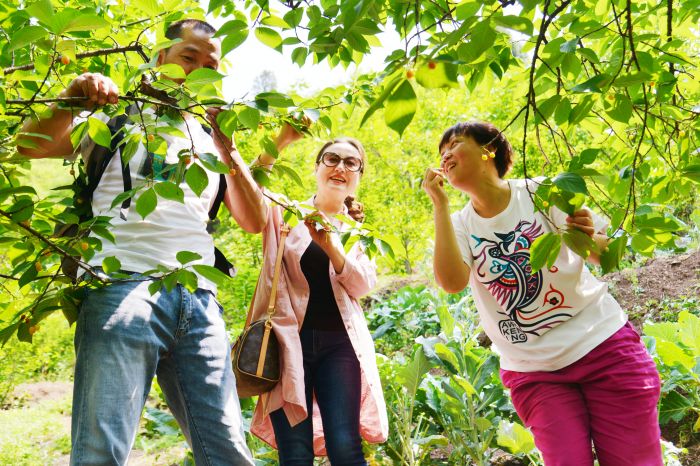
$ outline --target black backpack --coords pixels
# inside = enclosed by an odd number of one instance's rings
[[[127,122],[131,107],[128,107],[125,114],[112,118],[107,124],[112,136],[110,148],[95,144],[83,171],[80,166],[81,172],[73,184],[74,196],[73,206],[69,209],[73,214],[78,216],[80,224],[93,217],[91,204],[93,195],[111,159],[115,155],[124,136],[123,128]],[[225,175],[221,174],[218,191],[209,212],[210,224],[206,230],[211,233],[214,229],[210,226],[215,221],[226,192],[227,185]],[[215,247],[215,267],[225,275],[233,277],[236,273],[235,267],[219,249]],[[61,267],[65,275],[76,281],[78,272],[78,257],[65,257],[62,261]],[[78,224],[58,224],[54,232],[54,236],[63,237],[69,237],[76,236],[78,232]],[[124,193],[132,189],[132,184],[129,166],[120,156]],[[131,201],[131,196],[122,201],[120,212],[120,217],[125,220]],[[211,136],[212,129],[203,125],[203,129]]]

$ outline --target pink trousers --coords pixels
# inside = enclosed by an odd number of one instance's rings
[[[501,370],[502,383],[510,390],[514,407],[525,424],[533,433],[536,445],[542,454],[546,466],[589,466],[593,465],[592,441],[600,466],[663,466],[657,408],[660,391],[660,381],[656,367],[635,330],[628,323],[580,360],[562,369],[551,372],[520,372]]]

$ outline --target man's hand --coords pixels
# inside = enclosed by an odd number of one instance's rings
[[[74,112],[69,109],[61,109],[56,104],[52,104],[52,113],[50,117],[39,119],[28,119],[22,129],[22,133],[33,133],[46,135],[48,138],[25,135],[18,139],[18,152],[26,157],[37,158],[53,157],[51,158],[71,157],[75,151],[70,139],[70,134],[73,127]],[[89,109],[107,104],[117,104],[119,97],[119,89],[111,79],[98,73],[84,73],[73,80],[59,96],[79,98],[76,106],[80,106]]]
[[[119,90],[116,84],[110,78],[98,73],[84,73],[73,80],[66,89],[61,94],[62,97],[85,97],[86,101],[83,105],[87,108],[91,108],[96,105],[101,106],[108,104],[118,104]]]
[[[574,212],[573,216],[569,216],[565,219],[570,228],[579,230],[583,232],[589,236],[593,238],[595,233],[595,230],[591,211],[585,208]]]
[[[422,183],[422,187],[429,196],[434,205],[447,204],[448,202],[448,197],[444,187],[444,174],[442,169],[428,168],[425,173],[424,178]]]

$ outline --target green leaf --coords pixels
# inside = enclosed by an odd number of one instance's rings
[[[204,86],[209,84],[213,84],[221,81],[225,76],[217,71],[209,68],[198,68],[188,74],[185,80],[185,86],[195,89],[199,89]]]
[[[588,194],[588,192],[585,181],[580,175],[573,173],[566,172],[562,172],[556,176],[553,180],[553,184],[565,191],[573,193],[577,193]]]
[[[627,234],[623,234],[623,235],[611,241],[606,247],[606,248],[600,256],[600,264],[604,274],[616,269],[619,268],[620,262],[624,255],[629,238]]]
[[[417,68],[416,73],[416,81],[422,86],[426,88],[453,88],[458,87],[457,74],[457,65],[444,61],[435,60],[426,62]]]
[[[294,28],[300,24],[303,17],[303,8],[294,8],[287,12],[283,17],[284,21],[291,27]]]
[[[693,406],[693,401],[675,391],[672,391],[663,398],[661,402],[659,414],[659,422],[662,426],[672,420],[679,423],[686,415]]]
[[[292,62],[297,64],[300,68],[305,64],[308,52],[305,47],[296,47],[292,52],[291,56]]]
[[[136,205],[135,206],[136,210],[141,217],[144,218],[149,214],[155,210],[157,203],[157,196],[155,191],[153,188],[149,188],[139,195],[136,201]]]
[[[77,31],[92,31],[108,27],[110,26],[110,22],[94,14],[87,14],[84,13],[74,16],[68,23],[64,25],[60,31],[54,31],[58,34]]]
[[[491,26],[489,20],[479,22],[473,29],[472,29],[469,42],[460,47],[459,52],[459,58],[468,63],[473,63],[479,59],[484,53],[492,47],[496,39],[497,35]]]
[[[400,368],[397,375],[402,386],[411,394],[415,393],[423,377],[431,367],[430,363],[426,357],[422,347],[418,347],[410,361],[404,366]]]
[[[184,269],[177,272],[177,281],[183,285],[187,290],[193,293],[198,289],[198,276],[194,272]]]
[[[185,79],[186,75],[184,69],[180,65],[172,63],[168,63],[158,67],[156,70],[163,76],[168,78],[172,80],[181,79]]]
[[[190,166],[187,170],[185,176],[185,181],[195,194],[199,197],[208,185],[209,179],[206,172],[202,167],[195,163]]]
[[[689,179],[695,183],[700,184],[700,164],[691,164],[680,170],[680,174],[684,177]]]
[[[105,258],[102,262],[102,268],[106,274],[111,274],[120,270],[121,266],[121,262],[114,256],[110,256]]]
[[[194,271],[206,279],[212,282],[218,286],[223,286],[227,280],[229,280],[231,277],[225,274],[216,268],[215,267],[201,264],[196,264],[191,267],[195,270]]]
[[[495,24],[499,26],[519,32],[528,35],[532,35],[534,27],[531,21],[527,18],[522,16],[509,15],[507,16],[493,16],[492,19]]]
[[[258,40],[272,49],[276,49],[281,46],[282,42],[282,38],[278,32],[270,28],[264,27],[259,27],[255,29],[255,35]]]
[[[277,92],[263,92],[256,95],[255,98],[256,102],[262,100],[266,102],[269,106],[281,108],[285,108],[290,107],[295,105],[294,101],[292,98],[285,94]]]
[[[417,100],[415,92],[410,81],[404,80],[387,99],[385,111],[385,122],[389,127],[401,135],[413,118],[415,114],[417,106]]]
[[[250,129],[257,129],[260,119],[260,112],[256,108],[246,107],[238,113],[238,118],[244,125]]]
[[[530,247],[530,263],[533,274],[540,270],[546,264],[548,268],[551,268],[556,260],[559,254],[561,246],[561,236],[555,233],[545,233],[537,238]]]
[[[27,45],[38,41],[48,35],[48,31],[40,26],[25,26],[25,27],[18,29],[12,36],[8,50],[10,52]]]
[[[679,315],[678,323],[680,328],[681,341],[688,347],[692,349],[695,357],[700,357],[700,318],[686,311],[682,311]]]
[[[529,430],[517,423],[502,420],[498,426],[497,442],[500,446],[504,447],[511,453],[516,455],[527,454],[533,451],[535,448],[534,438],[532,434]]]
[[[568,118],[570,124],[574,125],[578,123],[584,119],[588,114],[592,108],[595,102],[591,95],[586,95],[572,110]]]
[[[619,122],[626,124],[628,124],[632,115],[633,109],[633,105],[631,100],[625,95],[617,95],[615,101],[614,107],[606,112],[610,117]]]
[[[600,93],[609,86],[612,78],[609,74],[602,73],[604,74],[597,75],[571,88],[572,92],[580,93],[593,92]]]
[[[222,41],[221,47],[221,51],[222,57],[239,46],[244,43],[248,36],[248,28],[241,30],[229,33]]]
[[[613,81],[613,86],[620,87],[627,87],[645,82],[651,80],[652,75],[646,72],[642,71],[619,76]]]
[[[168,200],[175,201],[180,203],[184,203],[184,191],[178,186],[170,181],[156,182],[153,188],[158,195],[163,198]]]
[[[111,147],[111,139],[112,135],[107,124],[102,121],[98,119],[93,117],[88,117],[88,133],[91,139],[97,144],[104,147],[109,148]]]
[[[151,295],[153,295],[158,292],[160,291],[163,286],[163,281],[161,280],[155,280],[148,286],[148,290]]]
[[[584,259],[588,258],[591,252],[595,250],[596,246],[593,240],[589,235],[578,229],[568,229],[562,235],[565,243],[570,249]]]
[[[201,255],[197,253],[189,251],[179,251],[176,255],[176,259],[183,265],[193,261],[202,259]]]
[[[382,93],[372,102],[367,110],[363,116],[359,126],[362,127],[369,118],[374,113],[383,106],[385,101],[401,81],[403,79],[401,75],[395,77],[388,82],[383,89]]]
[[[223,174],[229,174],[230,168],[218,159],[220,158],[213,154],[209,153],[203,153],[199,155],[199,159],[203,166],[207,169],[216,173]]]

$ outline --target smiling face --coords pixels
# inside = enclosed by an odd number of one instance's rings
[[[344,198],[355,193],[361,176],[361,171],[349,171],[344,162],[331,167],[328,166],[319,159],[315,171],[318,195],[330,195]],[[362,154],[351,144],[347,142],[336,142],[324,148],[321,157],[326,153],[330,153],[335,154],[343,159],[352,158],[362,160]]]
[[[218,68],[221,57],[220,41],[205,31],[188,26],[183,26],[180,37],[182,41],[172,46],[166,50],[161,50],[158,59],[158,65],[169,64],[176,64],[181,66],[186,74],[200,68],[208,68],[216,70]]]
[[[454,186],[459,189],[467,188],[482,176],[487,175],[489,168],[492,164],[491,160],[483,161],[482,156],[487,152],[470,136],[452,135],[440,148],[441,158],[440,166],[443,170],[448,181]]]

